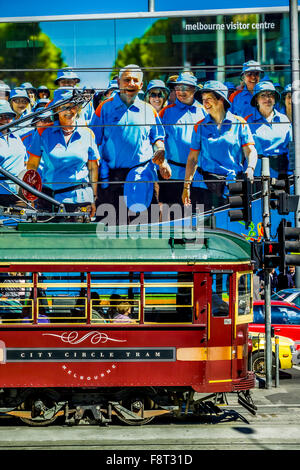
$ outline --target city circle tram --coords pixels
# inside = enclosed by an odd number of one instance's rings
[[[249,390],[255,386],[254,374],[248,370],[248,323],[252,321],[252,269],[249,243],[240,236],[220,229],[206,229],[202,232],[193,232],[191,237],[180,236],[174,231],[167,235],[129,236],[120,231],[113,236],[94,223],[20,223],[15,226],[2,226],[0,233],[0,415],[19,418],[30,425],[46,425],[61,417],[70,424],[86,419],[99,423],[110,423],[116,418],[130,425],[146,424],[156,417],[166,414],[177,416],[190,414],[201,415],[220,411],[219,404],[226,404],[226,393],[237,393],[238,402],[254,413],[256,409]]]

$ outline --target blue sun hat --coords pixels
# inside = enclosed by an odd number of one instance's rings
[[[59,103],[67,99],[71,99],[73,96],[73,88],[65,87],[64,89],[63,87],[55,90],[54,91],[53,95],[53,99],[50,105],[58,105],[59,107]]]
[[[48,98],[50,95],[50,91],[48,87],[44,85],[40,85],[37,89],[37,93],[41,92],[39,91],[44,91],[48,93]]]
[[[235,90],[236,88],[233,82],[227,81],[229,82],[224,82],[224,84],[227,88],[229,90]]]
[[[210,80],[205,83],[203,87],[200,91],[200,96],[202,96],[202,93],[208,92],[212,92],[221,97],[224,99],[228,107],[230,107],[231,103],[228,99],[228,90],[227,86],[223,83],[219,81],[214,80]]]
[[[193,86],[197,88],[198,89],[200,88],[197,82],[197,78],[189,73],[185,72],[182,72],[178,77],[175,83],[173,84],[177,85],[180,84]]]
[[[28,104],[30,101],[30,100],[27,93],[25,88],[22,88],[18,87],[20,88],[15,88],[11,90],[9,98],[9,102],[10,101],[15,98],[24,98],[28,100]]]
[[[168,98],[170,91],[166,86],[164,82],[164,81],[158,79],[154,79],[150,81],[147,87],[145,94],[146,95],[153,89],[158,88],[164,90]]]
[[[265,81],[261,82],[260,80],[260,82],[256,84],[253,90],[253,94],[252,98],[250,102],[251,106],[254,106],[255,108],[256,102],[256,98],[258,94],[264,91],[269,91],[274,92],[276,101],[280,99],[280,94],[276,89],[273,83],[268,81]]]
[[[59,80],[64,79],[72,79],[76,80],[76,84],[80,82],[80,79],[76,73],[72,71],[64,70],[58,71],[57,76],[57,77],[54,83],[57,85],[58,85]]]
[[[242,73],[243,74],[247,72],[254,71],[263,72],[263,70],[261,67],[260,63],[253,60],[249,60],[251,61],[248,61],[243,64]]]
[[[44,98],[40,99],[39,98],[36,102],[34,108],[33,106],[33,111],[35,111],[40,108],[43,107],[47,106],[48,103],[50,103],[50,99]]]
[[[12,118],[16,116],[16,114],[12,109],[8,101],[6,100],[0,100],[0,115],[5,114],[7,114],[12,116]]]
[[[281,94],[283,96],[284,96],[288,93],[291,93],[292,92],[292,88],[291,84],[289,84],[285,86]]]
[[[0,82],[0,93],[5,93],[8,97],[9,95],[11,90],[9,86],[6,83],[2,82],[1,84]]]
[[[126,179],[124,186],[124,195],[126,203],[128,208],[134,212],[141,212],[145,210],[150,206],[153,196],[153,192],[154,186],[153,181],[157,180],[157,175],[153,163],[150,161],[148,164],[139,166],[131,169],[128,173]]]

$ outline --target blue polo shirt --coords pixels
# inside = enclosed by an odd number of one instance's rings
[[[207,172],[227,177],[231,179],[236,177],[237,173],[243,171],[244,156],[242,150],[242,146],[254,145],[254,140],[249,126],[244,119],[227,111],[224,119],[219,130],[213,118],[209,114],[201,121],[195,125],[193,130],[191,148],[194,150],[200,150],[198,161],[198,166]]]
[[[194,125],[199,121],[203,119],[207,114],[202,105],[196,100],[190,105],[185,104],[176,99],[176,102],[165,107],[161,110],[159,114],[166,133],[165,143],[166,153],[166,159],[167,159],[172,171],[171,179],[185,180],[185,169],[190,149],[193,130]],[[197,171],[193,180],[197,181],[202,180],[202,176]],[[198,186],[194,182],[193,186]]]
[[[29,152],[28,150],[29,155],[40,157],[43,163],[43,184],[53,190],[57,190],[82,183],[89,182],[89,173],[87,164],[89,160],[99,160],[99,155],[93,132],[89,129],[85,127],[77,127],[67,144],[58,121],[55,121],[53,125],[44,128],[40,128],[35,132]],[[67,203],[84,203],[93,201],[93,195],[92,186],[85,187],[54,195],[57,201]]]
[[[256,108],[254,111],[247,119],[253,135],[258,155],[269,157],[280,155],[287,155],[286,160],[288,166],[288,155],[289,151],[288,147],[289,143],[292,139],[292,126],[287,116],[274,109],[274,114],[272,122],[268,122],[259,112]],[[255,176],[261,176],[261,161],[259,158],[255,170]],[[270,167],[270,177],[278,177],[278,172]]]
[[[90,127],[92,128],[95,134],[101,157],[111,169],[120,168],[132,168],[148,161],[153,158],[153,150],[152,145],[158,140],[164,140],[165,134],[163,127],[156,111],[152,106],[136,97],[133,103],[128,107],[121,99],[118,92],[114,96],[103,102],[99,105],[91,121]]]
[[[251,92],[246,88],[242,90],[237,90],[236,92],[232,93],[229,99],[230,100],[232,104],[230,109],[233,114],[245,118],[254,112],[254,108],[250,103],[253,96]]]
[[[18,136],[13,133],[9,133],[8,135],[3,135],[0,131],[0,166],[11,173],[15,176],[18,176],[25,169],[26,149],[21,140],[19,136]],[[11,194],[10,190],[11,191],[16,194],[18,190],[18,186],[12,182],[8,180],[0,180],[1,183],[0,188],[0,194]],[[0,178],[5,177],[0,174]],[[9,191],[4,188],[9,188]]]

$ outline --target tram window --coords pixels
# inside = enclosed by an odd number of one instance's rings
[[[248,274],[244,274],[239,277],[238,280],[238,316],[247,315],[251,313],[251,290],[252,280],[251,275],[249,272]]]
[[[38,293],[37,297],[38,313],[38,323],[44,322],[47,317],[51,323],[81,323],[86,321],[87,315],[86,277],[86,273],[65,273],[40,273],[38,277]]]
[[[229,315],[229,300],[230,278],[229,274],[216,273],[212,275],[212,316],[217,317],[225,317]]]
[[[139,322],[141,310],[140,307],[140,272],[114,272],[110,273],[104,272],[97,273],[91,273],[91,319],[92,323],[135,323]]]
[[[170,323],[192,323],[193,309],[193,286],[191,273],[172,273],[174,282],[170,281],[170,277],[159,272],[160,276],[151,279],[150,276],[145,277],[145,288],[144,313],[145,323],[149,322]]]
[[[30,273],[16,272],[10,272],[8,273],[1,273],[0,278],[0,323],[23,323],[24,319],[33,317],[32,301],[29,299],[32,288],[32,276]]]

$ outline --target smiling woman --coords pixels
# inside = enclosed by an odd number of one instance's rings
[[[72,93],[62,88],[55,91],[52,105],[58,104],[56,110],[58,118],[53,125],[41,128],[35,133],[29,155],[27,168],[37,170],[43,158],[43,191],[52,196],[64,204],[68,210],[73,211],[80,207],[86,207],[91,213],[92,217],[95,213],[95,199],[97,194],[98,166],[99,155],[93,132],[85,127],[79,127],[76,120],[79,109],[72,101],[66,105],[61,106],[61,101],[72,97]]]

